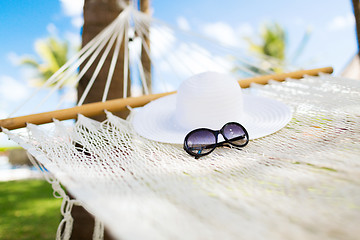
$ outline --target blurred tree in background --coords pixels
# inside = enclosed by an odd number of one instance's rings
[[[284,28],[279,23],[274,22],[272,23],[268,23],[263,25],[261,29],[260,34],[254,38],[248,38],[244,39],[249,43],[249,50],[254,53],[263,60],[260,64],[261,64],[261,69],[268,69],[273,72],[278,73],[282,72],[292,64],[296,65],[297,60],[303,52],[307,44],[311,34],[310,29],[306,30],[303,36],[295,50],[291,58],[286,54],[288,45],[287,43],[288,39],[287,34]],[[258,71],[256,72],[263,73]]]
[[[68,61],[69,57],[71,51],[69,42],[60,40],[55,37],[50,37],[46,39],[38,40],[35,44],[35,50],[40,60],[32,57],[25,57],[21,60],[20,64],[29,67],[34,70],[35,74],[30,80],[32,85],[37,86],[41,86],[57,71]],[[74,82],[76,75],[77,74],[73,74],[60,85],[59,90],[65,86],[70,84]],[[58,82],[61,78],[48,86],[49,87],[54,87]]]
[[[273,57],[281,61],[285,60],[286,37],[285,29],[277,23],[273,23],[271,24],[266,24],[262,27],[260,35],[260,42],[256,42],[252,39],[247,39],[249,43],[250,50],[260,54]]]

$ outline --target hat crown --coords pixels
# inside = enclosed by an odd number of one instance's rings
[[[229,75],[213,72],[205,72],[191,77],[184,81],[180,86],[178,90],[175,114],[176,122],[182,127],[188,129],[204,128],[219,129],[225,124],[232,121],[239,121],[243,115],[243,101],[241,88],[237,81]]]

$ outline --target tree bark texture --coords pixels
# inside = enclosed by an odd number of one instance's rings
[[[114,20],[120,13],[123,9],[118,4],[118,0],[85,0],[84,5],[84,23],[82,35],[82,46],[84,46],[90,41],[102,30]],[[112,56],[113,55],[115,46],[114,45],[105,61],[88,95],[85,99],[84,103],[89,103],[101,101],[105,87],[106,81],[108,74]],[[124,40],[123,40],[110,87],[107,100],[123,97],[124,60]],[[78,100],[81,97],[86,87],[94,72],[103,52],[102,51],[80,81],[78,85]],[[127,95],[130,96],[130,77],[128,77],[127,91]],[[128,113],[117,113],[118,116],[122,117],[126,117]],[[104,116],[100,116],[94,119],[102,121]],[[86,63],[86,62],[79,67],[82,69]]]
[[[352,0],[352,3],[354,12],[356,27],[357,38],[358,50],[358,54],[360,57],[360,4],[359,0]]]
[[[120,14],[123,9],[118,4],[118,0],[85,0],[84,5],[84,23],[82,35],[82,47],[83,47],[116,18]],[[74,219],[73,229],[71,237],[72,240],[83,240],[92,239],[94,227],[94,217],[83,208],[79,206],[73,206],[72,215]],[[110,66],[112,56],[114,52],[115,46],[113,46],[100,71],[89,93],[85,99],[84,103],[98,102],[102,100],[103,95]],[[107,100],[123,97],[124,65],[124,40],[122,43],[108,95]],[[78,92],[78,99],[80,99],[94,72],[104,50],[99,55],[80,81],[77,88]],[[128,115],[128,112],[113,113],[124,118]],[[130,96],[130,77],[125,81],[128,81],[127,95]],[[105,115],[94,117],[95,120],[101,121],[105,119]],[[113,239],[105,229],[105,230],[104,239]],[[80,71],[85,66],[86,62],[80,66]]]
[[[146,83],[148,90],[151,95],[152,92],[152,87],[151,68],[151,61],[143,45],[142,44],[141,55],[141,62],[143,66]],[[148,0],[140,0],[140,11],[146,14],[150,14],[150,1]],[[150,40],[146,35],[150,35],[150,27],[151,26],[147,25],[145,30],[147,34],[143,36],[145,42],[148,47],[149,52],[150,50]]]

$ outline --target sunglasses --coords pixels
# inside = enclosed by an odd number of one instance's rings
[[[232,145],[236,147],[243,147],[247,145],[249,141],[249,137],[247,132],[245,128],[240,124],[236,122],[229,122],[223,126],[220,130],[214,130],[203,128],[196,129],[192,131],[187,134],[184,140],[184,150],[189,154],[193,156],[197,159],[201,157],[211,153],[216,147],[221,146],[228,144]],[[221,134],[226,141],[218,142],[218,135]]]

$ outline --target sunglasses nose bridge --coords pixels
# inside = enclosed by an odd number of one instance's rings
[[[227,125],[226,123],[219,131],[221,135],[222,136],[224,141],[228,141],[228,140],[225,133],[224,134],[225,128]]]
[[[226,139],[226,138],[223,133],[222,129],[215,131],[216,139],[216,143],[222,142],[227,140]]]
[[[219,134],[221,134],[220,130],[215,130],[217,131],[213,131],[214,134],[216,138],[216,142],[218,142],[218,138]]]

